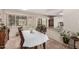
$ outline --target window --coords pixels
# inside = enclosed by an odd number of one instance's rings
[[[22,25],[23,26],[27,24],[27,17],[25,16],[19,16],[13,15],[9,15],[9,26],[12,26],[16,25],[17,26]]]
[[[27,17],[25,16],[16,16],[16,23],[17,27],[19,25],[26,25],[27,23]]]
[[[42,18],[39,18],[38,21],[38,25],[40,25],[41,24],[42,26]]]
[[[16,24],[18,27],[19,23],[19,16],[16,16]]]
[[[15,25],[15,16],[13,15],[9,15],[9,26],[11,26]]]

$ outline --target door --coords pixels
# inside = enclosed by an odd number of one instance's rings
[[[52,18],[53,19],[49,19],[49,27],[54,27],[54,19]]]

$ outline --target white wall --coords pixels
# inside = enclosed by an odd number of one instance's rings
[[[65,24],[64,29],[67,30],[74,32],[79,32],[79,10],[78,9],[74,10],[76,9],[70,9],[72,10],[68,9],[70,10],[65,10],[63,11],[64,15],[63,14],[64,24],[64,26]]]

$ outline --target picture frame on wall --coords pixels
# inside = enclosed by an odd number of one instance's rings
[[[64,26],[64,23],[63,22],[59,22],[60,27],[61,26]]]

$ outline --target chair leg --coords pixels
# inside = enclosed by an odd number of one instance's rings
[[[46,49],[46,43],[43,43],[43,48]]]

